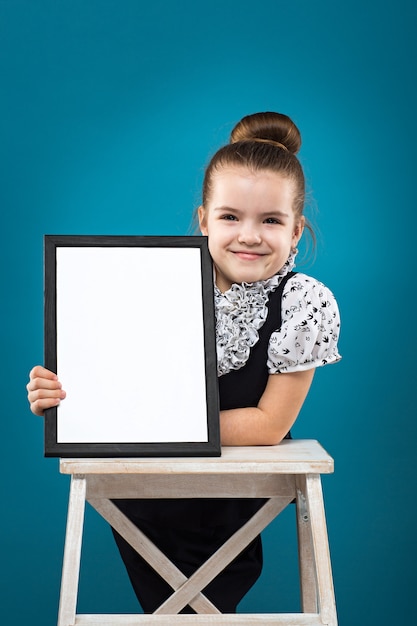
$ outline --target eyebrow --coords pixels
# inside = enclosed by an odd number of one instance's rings
[[[264,218],[267,217],[280,217],[289,218],[289,214],[285,212],[278,209],[273,209],[273,210],[260,213],[260,216]],[[220,206],[213,209],[216,212],[232,212],[240,215],[243,211],[242,210],[227,206]]]

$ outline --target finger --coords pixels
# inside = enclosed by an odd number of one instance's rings
[[[48,391],[50,390],[41,389],[40,390],[36,390],[28,394],[28,398],[30,405],[31,411],[37,415],[42,415],[45,410],[52,407],[59,405],[60,401],[66,397],[66,393],[62,390]]]
[[[43,400],[38,400],[30,404],[30,408],[32,412],[36,415],[41,416],[43,415],[45,410],[60,405],[60,399],[41,399]]]
[[[58,380],[58,378],[56,374],[42,366],[38,365],[37,365],[30,371],[29,376],[30,379],[41,378],[53,380]]]
[[[50,390],[54,390],[61,389],[62,385],[58,379],[53,380],[39,377],[35,378],[32,378],[26,386],[27,392],[43,389]]]
[[[61,389],[55,389],[51,390],[42,388],[40,389],[36,389],[28,393],[28,399],[31,404],[40,400],[46,400],[46,401],[50,400],[63,399],[66,397],[66,393]]]

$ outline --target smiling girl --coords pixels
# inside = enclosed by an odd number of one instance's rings
[[[294,123],[285,115],[270,112],[251,115],[242,119],[232,131],[231,141],[214,155],[205,172],[202,203],[197,212],[202,234],[207,236],[215,273],[216,337],[219,381],[221,445],[275,445],[287,437],[308,393],[316,367],[338,361],[339,312],[333,294],[316,279],[293,271],[298,244],[306,224],[304,215],[305,183],[302,168],[296,155],[301,145],[300,133]],[[228,537],[248,520],[264,501],[235,499],[196,500],[115,500],[120,509],[167,554],[186,576],[190,576]],[[258,578],[262,567],[261,541],[259,536],[203,592],[223,612],[235,612],[238,603]],[[114,530],[113,532],[135,592],[145,612],[152,612],[171,594],[170,588]],[[39,415],[66,397],[57,375],[37,365],[31,372],[27,388],[31,410]]]

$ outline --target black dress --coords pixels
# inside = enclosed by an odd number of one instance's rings
[[[136,526],[142,530],[173,562],[184,574],[188,577],[264,504],[264,499],[243,499],[115,500],[116,504]],[[281,326],[281,302],[284,285],[293,273],[288,273],[269,297],[267,318],[259,331],[259,340],[252,349],[248,361],[241,369],[232,371],[219,378],[220,410],[257,406],[268,381],[267,356],[268,345],[271,334]],[[262,547],[259,535],[246,549],[207,586],[204,593],[222,613],[235,613],[237,605],[258,578],[262,569]],[[117,532],[112,530],[138,600],[146,613],[151,613],[172,594],[172,589],[136,552]],[[194,613],[189,606],[181,612]]]

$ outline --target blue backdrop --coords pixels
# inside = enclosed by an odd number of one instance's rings
[[[203,166],[241,116],[260,110],[277,110],[291,115],[304,135],[301,155],[313,197],[310,213],[320,230],[317,260],[305,269],[332,287],[340,303],[343,323],[340,364],[320,370],[294,430],[295,436],[318,438],[335,458],[335,475],[323,478],[338,609],[341,626],[410,624],[415,594],[415,452],[416,430],[415,286],[410,277],[414,262],[416,215],[415,187],[416,113],[416,3],[410,0],[382,4],[373,0],[343,2],[299,0],[212,0],[208,5],[190,0],[140,2],[133,0],[0,0],[1,353],[2,505],[1,585],[2,624],[21,626],[56,623],[68,490],[67,478],[59,475],[57,459],[44,459],[42,421],[29,413],[24,389],[30,367],[43,360],[43,264],[42,239],[44,234],[187,234],[193,208],[198,205]],[[138,608],[106,524],[88,509],[79,604],[80,612],[135,612]],[[298,610],[298,590],[292,512],[288,512],[265,533],[266,572],[242,604],[242,611]]]

